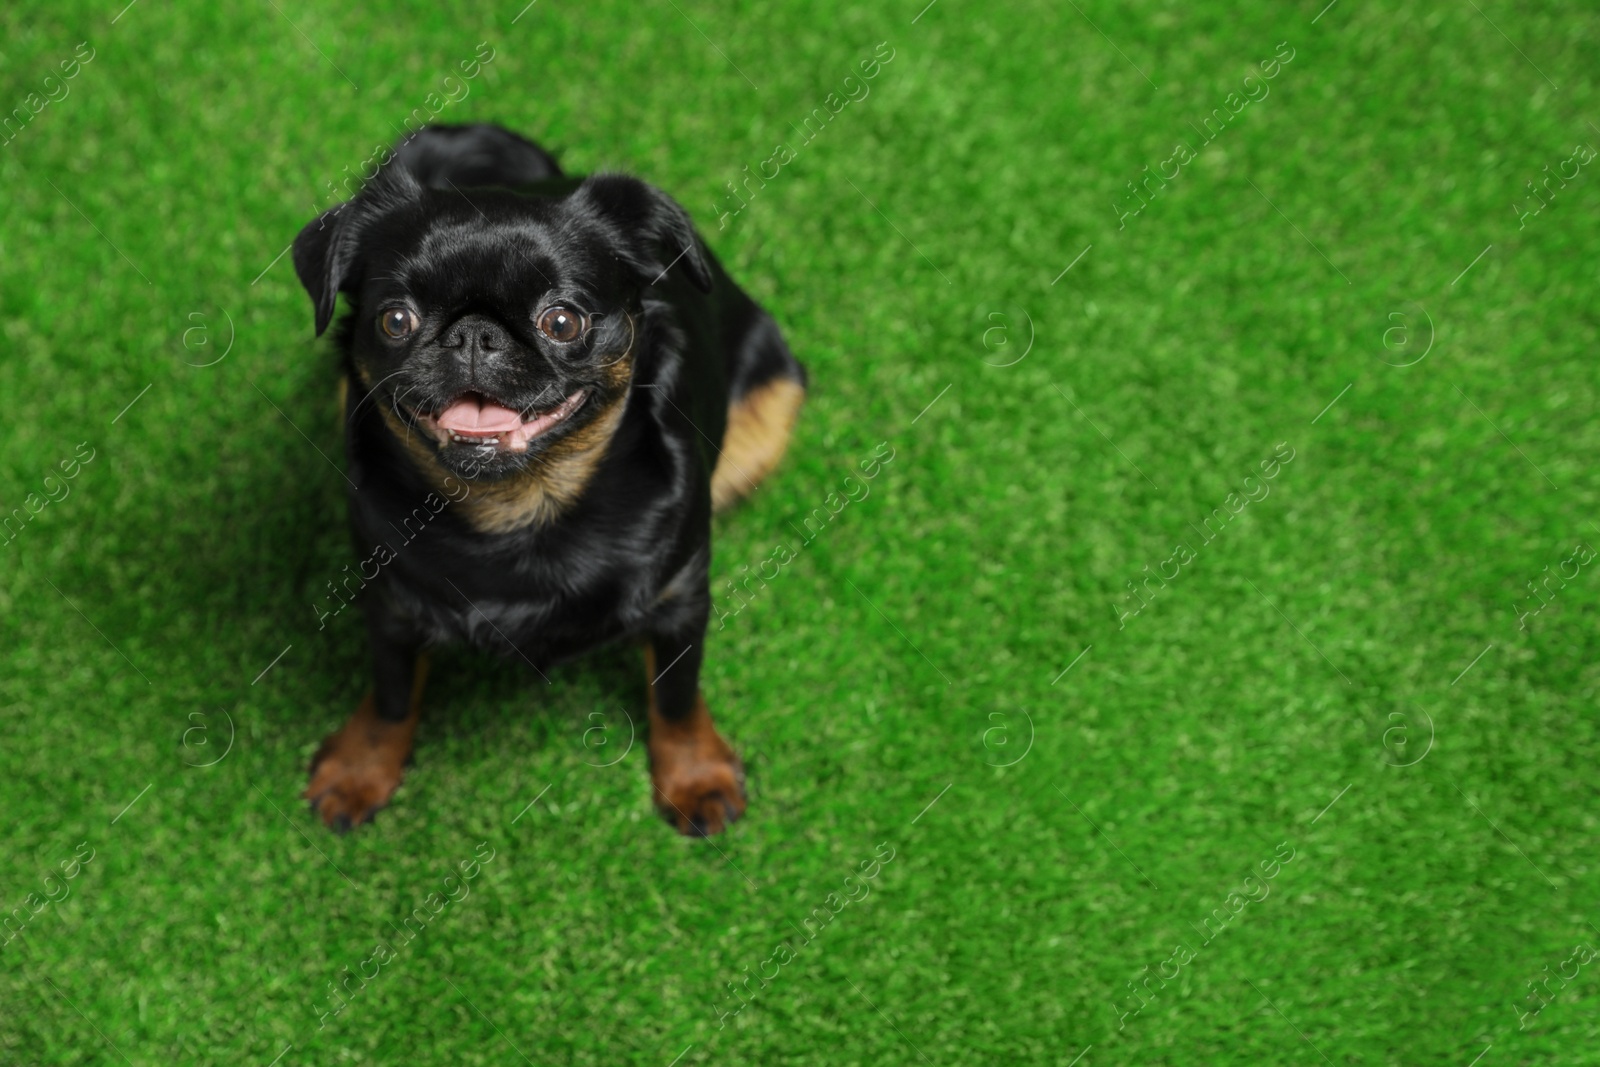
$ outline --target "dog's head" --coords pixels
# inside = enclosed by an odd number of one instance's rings
[[[292,246],[295,268],[314,305],[317,335],[328,327],[339,291],[346,294],[352,312],[345,324],[347,349],[372,401],[457,475],[494,478],[512,473],[615,406],[630,386],[642,291],[677,270],[707,293],[712,283],[708,262],[685,212],[665,194],[636,179],[614,175],[592,176],[563,198],[528,197],[502,189],[425,189],[405,168],[390,164],[352,201],[322,214],[304,228]]]

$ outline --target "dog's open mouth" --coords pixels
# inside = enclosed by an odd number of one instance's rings
[[[548,409],[519,412],[479,393],[467,393],[456,399],[435,415],[417,414],[418,424],[434,436],[441,447],[460,444],[505,452],[524,452],[533,440],[547,433],[573,415],[584,404],[588,390],[579,390]]]

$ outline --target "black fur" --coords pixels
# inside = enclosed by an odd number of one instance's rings
[[[400,143],[393,152],[397,164],[410,172],[425,186],[447,188],[452,184],[462,188],[490,185],[518,186],[564,176],[555,159],[538,145],[498,126],[474,124],[455,126],[432,126]]]
[[[337,293],[345,293],[350,309],[335,335],[351,383],[345,410],[350,512],[362,568],[379,715],[404,719],[414,657],[426,645],[461,639],[521,657],[538,668],[626,636],[650,639],[664,674],[656,688],[663,716],[686,715],[695,698],[709,608],[710,486],[731,398],[778,375],[805,381],[771,318],[730,280],[679,206],[659,190],[628,176],[565,178],[544,150],[497,126],[427,128],[405,143],[356,198],[308,223],[294,244],[294,266],[312,301],[319,335],[332,319]],[[611,401],[624,405],[620,422],[580,499],[553,521],[499,534],[475,530],[458,502],[500,480],[528,476],[564,438],[584,432]],[[526,413],[541,409],[585,389],[583,407],[518,454],[436,442],[423,421],[469,390]],[[580,341],[559,346],[534,326],[541,310],[555,302],[589,313],[592,325]],[[387,340],[378,328],[379,312],[402,304],[415,309],[420,325],[405,342]],[[407,447],[407,432],[452,473],[443,494]],[[634,370],[626,382],[607,384],[630,345]],[[385,408],[406,426],[398,436],[384,417]]]

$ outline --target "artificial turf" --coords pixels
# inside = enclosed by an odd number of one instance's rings
[[[650,4],[232,5],[11,4],[0,13],[0,108],[24,108],[0,151],[1,513],[22,515],[0,537],[1,1062],[22,1064],[997,1063],[1600,1063],[1596,757],[1596,528],[1597,175],[1576,146],[1600,146],[1593,67],[1600,16],[1575,4],[1139,3]],[[282,249],[433,93],[440,121],[499,121],[539,139],[574,172],[626,169],[679,197],[735,276],[774,312],[813,379],[790,459],[745,507],[717,522],[714,576],[724,624],[711,635],[703,686],[751,772],[750,816],[715,842],[678,839],[651,813],[642,747],[628,742],[644,693],[637,652],[616,648],[536,680],[522,667],[461,650],[438,657],[415,768],[377,825],[336,838],[298,800],[309,755],[367,684],[357,612],[317,620],[352,551],[344,526],[333,363]],[[725,586],[765,567],[782,543],[794,557],[745,604]],[[866,496],[844,479],[886,446]]]

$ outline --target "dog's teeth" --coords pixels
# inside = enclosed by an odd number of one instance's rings
[[[452,443],[468,444],[480,447],[493,447],[497,438],[477,436],[467,436],[450,430],[450,439]]]

